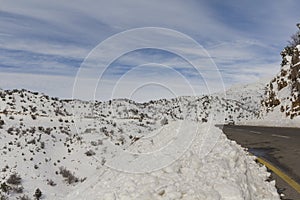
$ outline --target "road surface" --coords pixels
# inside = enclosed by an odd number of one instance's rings
[[[298,183],[300,183],[300,129],[294,128],[263,127],[249,126],[234,126],[226,125],[223,127],[223,131],[229,139],[234,140],[239,144],[244,147],[248,148],[249,152],[269,162],[276,167],[282,171]],[[272,173],[272,178],[276,179],[276,186],[286,195],[284,199],[291,199],[300,200],[300,194],[277,176],[276,174]]]

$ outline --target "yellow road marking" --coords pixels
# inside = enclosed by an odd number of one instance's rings
[[[283,172],[268,162],[262,159],[257,157],[257,161],[264,165],[269,169],[279,176],[281,178],[292,187],[299,193],[300,193],[300,185],[295,181]]]

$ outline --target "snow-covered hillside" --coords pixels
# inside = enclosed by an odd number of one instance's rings
[[[260,115],[258,119],[239,123],[244,124],[252,125],[275,126],[300,127],[300,68],[299,55],[300,45],[299,45],[295,47],[287,47],[281,52],[282,58],[281,69],[277,76],[272,79],[266,86],[265,93],[261,102],[261,108]]]
[[[235,100],[242,103],[250,110],[255,111],[258,113],[262,109],[262,105],[261,102],[264,96],[266,88],[267,82],[268,81],[263,80],[257,81],[259,82],[243,85],[236,85],[229,88],[226,92],[226,98],[228,99]]]
[[[257,112],[252,110],[247,106],[235,100],[225,99],[217,95],[196,97],[181,97],[168,100],[164,99],[145,103],[138,103],[125,99],[112,100],[107,102],[86,102],[78,100],[61,100],[44,95],[23,90],[0,90],[0,98],[0,157],[1,197],[12,199],[31,199],[35,198],[48,199],[139,199],[216,199],[279,199],[273,182],[267,182],[268,174],[265,168],[256,164],[253,157],[247,156],[245,151],[235,143],[228,140],[214,124],[222,122],[227,119],[240,120],[257,118]],[[149,162],[153,157],[144,157],[150,152],[156,153],[153,162]],[[119,171],[140,172],[140,174],[125,173]]]
[[[284,115],[292,119],[300,115],[300,69],[299,54],[300,44],[294,48],[290,47],[286,47],[281,54],[283,59],[281,65],[282,65],[280,73],[270,82],[267,86],[266,98],[264,99],[263,104],[265,106],[266,112],[271,112],[275,110],[279,110]]]

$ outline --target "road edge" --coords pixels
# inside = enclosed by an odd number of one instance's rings
[[[277,168],[273,165],[267,161],[259,157],[257,157],[256,160],[260,163],[266,166],[266,167],[277,175],[293,188],[300,194],[300,184],[299,184],[294,180],[279,169]]]

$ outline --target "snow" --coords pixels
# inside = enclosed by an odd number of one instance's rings
[[[170,165],[161,169],[145,173],[126,173],[109,167],[103,168],[96,173],[90,180],[76,187],[73,192],[68,195],[66,199],[98,199],[98,198],[110,200],[118,199],[122,200],[129,199],[222,199],[226,200],[257,199],[261,200],[264,199],[280,199],[274,186],[275,182],[267,182],[265,181],[269,175],[264,167],[258,166],[254,161],[255,158],[246,154],[244,150],[234,142],[228,140],[217,127],[210,127],[206,124],[199,127],[199,133],[193,142],[191,146],[180,158]],[[203,142],[203,137],[208,129],[211,136],[218,135],[216,143],[207,144],[207,141]],[[213,146],[207,155],[203,151],[203,144],[206,146]],[[139,141],[136,145],[146,147],[148,144],[143,141]],[[192,127],[196,124],[186,124],[182,126]],[[192,132],[196,130],[190,127],[188,131]],[[160,164],[164,160],[159,160],[156,164]],[[172,135],[172,127],[168,132]],[[174,127],[176,123],[167,126]]]
[[[266,81],[262,79],[263,80],[257,81],[259,82],[244,85],[238,84],[240,85],[235,85],[230,88],[226,91],[226,98],[232,100],[234,100],[243,104],[246,109],[255,113],[259,113],[261,109],[261,101],[264,95],[266,85]],[[249,120],[249,118],[245,118],[241,121],[245,120]],[[251,119],[253,119],[257,118],[257,116],[256,116]]]
[[[12,191],[8,194],[1,193],[1,195],[14,199],[23,195],[32,196],[38,187],[42,192],[42,199],[199,199],[279,199],[274,182],[266,181],[270,175],[263,166],[258,165],[255,161],[255,157],[248,155],[246,151],[234,142],[227,139],[220,129],[214,126],[228,118],[238,121],[255,118],[256,114],[245,105],[235,100],[226,99],[220,95],[193,97],[181,97],[168,100],[164,99],[141,104],[125,99],[114,100],[106,102],[87,102],[78,100],[64,101],[24,90],[7,91],[1,90],[0,95],[0,116],[4,123],[0,129],[0,154],[1,158],[0,167],[0,177],[3,183],[15,172],[21,177],[21,185],[24,189],[22,193]],[[61,166],[69,171],[64,178]]]
[[[263,118],[249,120],[237,122],[236,124],[239,125],[262,126],[271,127],[283,127],[300,128],[300,118],[299,116],[293,119],[288,118],[279,111],[279,108],[277,108],[272,112],[268,113],[267,115],[262,117]]]
[[[300,86],[299,77],[299,67],[298,63],[292,63],[298,61],[296,56],[300,56],[297,52],[300,48],[300,44],[297,47],[291,50],[284,49],[281,54],[283,60],[280,72],[269,82],[266,86],[264,90],[265,95],[261,96],[260,101],[256,101],[258,105],[261,105],[259,117],[246,120],[237,121],[237,124],[244,125],[266,126],[289,127],[300,127],[300,113],[299,104],[300,100],[299,91]]]

